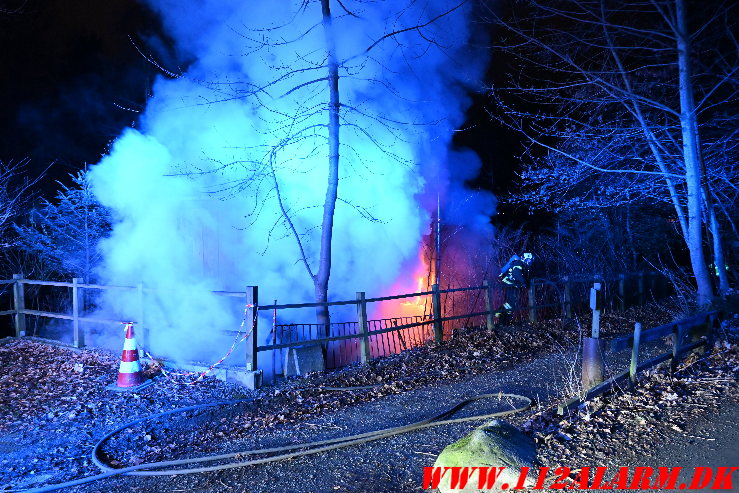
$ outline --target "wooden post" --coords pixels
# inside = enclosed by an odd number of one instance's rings
[[[73,343],[74,347],[80,348],[85,346],[85,336],[84,332],[80,330],[80,323],[79,319],[80,313],[80,289],[78,285],[83,283],[85,279],[79,278],[73,278],[72,283],[72,304],[73,326]]]
[[[582,370],[582,389],[585,393],[591,388],[603,382],[604,368],[604,363],[600,339],[591,337],[583,337]]]
[[[357,312],[360,335],[360,355],[361,363],[365,364],[370,361],[371,357],[370,353],[368,329],[366,302],[365,292],[356,292],[357,306]]]
[[[572,318],[572,312],[573,308],[572,303],[572,282],[568,276],[563,276],[564,286],[564,292],[563,313],[566,318]]]
[[[137,336],[140,337],[141,343],[141,348],[139,349],[140,357],[143,357],[143,351],[146,347],[150,352],[148,330],[145,324],[144,315],[144,288],[143,281],[137,285],[138,313],[138,319]]]
[[[245,312],[246,324],[246,329],[251,331],[249,338],[250,344],[247,344],[247,364],[247,370],[253,371],[257,371],[258,367],[257,361],[258,333],[258,286],[246,286],[246,308]]]
[[[638,276],[638,287],[639,305],[643,305],[645,301],[644,284],[644,273],[639,271]]]
[[[14,299],[15,317],[14,317],[16,337],[22,337],[26,336],[26,320],[24,312],[25,306],[24,295],[23,274],[13,274],[13,278],[16,282],[14,284]]]
[[[684,336],[684,327],[678,324],[673,330],[672,338],[673,342],[673,355],[670,367],[673,373],[677,368],[678,362],[678,358],[680,354],[680,347],[682,343]]]
[[[641,323],[635,323],[631,359],[629,373],[631,383],[635,384],[637,379],[638,357],[640,345],[640,339],[642,327]]]
[[[535,323],[537,320],[536,297],[535,298],[536,290],[536,284],[532,281],[529,286],[528,291],[528,296],[529,316],[530,322]]]
[[[483,287],[485,290],[486,312],[487,310],[486,319],[486,324],[488,331],[494,331],[494,318],[493,313],[494,309],[493,300],[493,286],[491,282],[487,280],[483,280]]]
[[[715,344],[715,330],[717,326],[720,328],[720,323],[717,314],[708,318],[707,323],[707,328],[708,330],[706,338],[706,352],[710,352]]]
[[[273,324],[271,334],[272,332],[272,345],[276,345],[277,335],[276,337],[277,325],[277,310],[276,307],[273,311]],[[279,351],[274,349],[270,352],[272,353],[271,357],[272,377],[272,384],[274,385],[276,382],[276,351]],[[277,305],[278,301],[276,298],[274,301],[274,305]]]
[[[439,284],[432,284],[432,302],[433,316],[434,338],[435,343],[441,343],[443,340],[443,327],[441,309],[440,291]]]
[[[618,290],[620,301],[619,305],[621,311],[625,311],[626,307],[626,298],[625,283],[626,277],[623,273],[618,275]]]

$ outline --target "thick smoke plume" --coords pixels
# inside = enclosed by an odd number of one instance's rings
[[[134,285],[142,281],[147,288],[145,314],[153,352],[171,357],[207,360],[223,352],[224,345],[213,343],[212,334],[223,329],[237,329],[241,321],[243,301],[207,295],[212,290],[242,291],[246,285],[259,285],[260,303],[313,301],[313,288],[289,222],[281,212],[280,201],[300,238],[308,261],[315,271],[327,174],[327,127],[326,36],[322,26],[320,1],[200,1],[150,0],[150,5],[161,17],[188,68],[181,74],[172,68],[158,80],[137,129],[125,131],[91,173],[94,191],[103,204],[113,209],[117,220],[113,235],[101,245],[106,259],[100,276],[109,284]],[[473,47],[472,4],[450,0],[395,2],[391,1],[331,2],[337,56],[340,62],[341,150],[339,197],[335,219],[330,298],[347,300],[360,290],[371,296],[383,295],[417,258],[439,196],[444,224],[459,226],[476,246],[489,235],[493,196],[465,189],[464,182],[475,177],[480,164],[475,154],[451,149],[452,132],[459,128],[487,59]],[[107,299],[109,309],[121,317],[137,317],[137,299],[118,294]],[[312,311],[284,311],[279,319],[312,322]],[[352,315],[336,313],[335,320]],[[266,316],[262,327],[272,326]]]

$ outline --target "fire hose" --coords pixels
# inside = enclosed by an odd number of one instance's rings
[[[128,422],[107,434],[96,443],[91,453],[92,460],[102,473],[94,476],[38,488],[23,490],[28,493],[39,493],[77,486],[118,475],[143,476],[168,476],[224,470],[285,460],[329,451],[436,426],[505,416],[526,410],[531,406],[532,400],[524,395],[501,393],[482,394],[462,400],[447,410],[432,417],[405,425],[343,437],[286,446],[242,451],[194,458],[152,462],[121,468],[114,468],[104,463],[99,456],[100,450],[105,442],[122,431],[149,420],[184,412],[213,407],[219,407],[247,402],[252,402],[256,399],[242,399],[195,405],[154,414]],[[509,410],[457,418],[449,418],[470,403],[485,399],[504,399],[522,400],[524,404]],[[238,459],[244,456],[255,456],[273,454],[268,457],[233,461],[224,464],[172,469],[173,466],[185,466],[229,459]]]

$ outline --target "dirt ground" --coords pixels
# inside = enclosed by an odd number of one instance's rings
[[[535,400],[534,408],[507,418],[537,439],[542,465],[568,465],[576,469],[588,465],[676,465],[680,461],[704,466],[723,452],[737,426],[728,422],[739,413],[739,351],[735,343],[721,342],[709,359],[687,360],[685,369],[673,375],[663,369],[644,376],[637,389],[600,399],[566,419],[555,416],[550,408],[577,390],[578,370],[575,357],[580,329],[573,321],[547,321],[535,326],[502,329],[493,334],[483,330],[463,331],[456,339],[438,346],[423,347],[372,363],[287,381],[258,391],[249,391],[208,378],[192,387],[159,377],[154,385],[136,394],[114,393],[103,388],[116,378],[118,356],[100,351],[75,351],[22,340],[5,340],[0,349],[0,489],[12,491],[92,476],[100,472],[90,459],[91,448],[102,436],[126,422],[183,406],[227,399],[257,400],[178,414],[140,423],[112,438],[103,448],[105,461],[116,466],[313,441],[405,424],[436,414],[465,397],[498,391],[527,395]],[[333,451],[276,463],[189,475],[146,477],[118,476],[71,488],[64,491],[166,491],[233,492],[420,491],[423,467],[432,465],[437,453],[481,423],[468,422],[427,429]],[[603,317],[605,337],[624,332],[636,319],[651,327],[675,318],[675,309],[663,304]],[[512,403],[488,400],[463,410],[461,416],[508,409]],[[623,368],[617,357],[610,363],[614,372]]]

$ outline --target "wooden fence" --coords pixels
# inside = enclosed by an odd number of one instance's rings
[[[356,358],[342,358],[341,365],[358,361],[365,363],[371,358],[398,351],[398,346],[388,351],[371,351],[373,340],[391,333],[400,334],[411,329],[417,330],[412,340],[414,346],[429,340],[439,342],[453,335],[450,330],[443,330],[447,322],[478,320],[489,329],[493,329],[495,311],[506,296],[502,285],[484,281],[482,286],[442,289],[434,284],[430,291],[371,298],[367,298],[365,292],[357,292],[355,299],[322,303],[283,304],[259,305],[257,286],[248,286],[245,292],[213,291],[214,295],[245,299],[247,328],[252,330],[246,353],[247,368],[258,370],[257,357],[259,352],[280,350],[307,345],[324,345],[339,341],[353,341]],[[565,277],[557,281],[534,279],[526,290],[518,290],[519,300],[514,302],[515,316],[535,322],[540,319],[562,316],[571,317],[574,311],[587,305],[589,285],[595,280],[603,284],[609,307],[623,309],[632,304],[643,303],[649,298],[662,298],[667,292],[667,282],[659,273],[643,273],[623,274],[605,280],[603,276]],[[83,290],[121,290],[137,292],[139,311],[136,318],[138,338],[146,347],[149,329],[144,316],[145,296],[153,291],[142,284],[135,286],[113,286],[83,283],[82,279],[76,278],[69,282],[42,281],[26,279],[20,274],[15,274],[12,280],[0,280],[0,285],[13,285],[13,309],[0,312],[13,317],[16,337],[26,336],[26,316],[68,320],[72,323],[72,346],[85,347],[84,331],[80,326],[81,322],[112,324],[125,322],[84,315],[82,307]],[[324,329],[321,337],[273,339],[269,344],[259,345],[260,335],[257,313],[323,306],[333,307],[352,304],[356,311],[356,322],[343,323],[343,330],[334,330],[338,324],[332,324],[328,331]],[[383,324],[379,321],[368,320],[368,305],[385,301],[417,298],[431,296],[431,312],[413,321],[407,321],[400,317]],[[28,285],[60,287],[71,289],[71,313],[58,313],[26,308],[25,289]],[[441,296],[461,293],[475,294],[476,310],[445,309]],[[405,340],[399,350],[409,347]],[[384,346],[390,348],[388,341],[380,341]]]
[[[70,282],[42,281],[25,279],[22,274],[14,274],[12,280],[0,280],[0,285],[12,284],[13,294],[13,310],[1,311],[0,315],[12,315],[14,319],[15,337],[23,337],[27,335],[27,316],[34,316],[72,321],[72,347],[85,347],[84,331],[80,327],[80,322],[88,322],[102,324],[118,324],[126,321],[108,319],[83,315],[82,302],[83,297],[82,291],[86,289],[93,290],[106,290],[137,291],[139,303],[138,317],[135,321],[141,328],[139,337],[145,337],[144,329],[145,325],[143,316],[144,296],[144,288],[141,283],[137,287],[85,284],[81,278],[75,278]],[[60,313],[29,309],[26,305],[25,286],[45,286],[71,288],[71,313]]]
[[[676,369],[678,363],[682,355],[702,347],[711,348],[714,342],[715,332],[720,325],[720,313],[715,311],[698,314],[688,318],[649,329],[643,331],[640,323],[636,323],[633,334],[613,339],[606,344],[604,353],[606,357],[610,354],[616,353],[631,348],[631,356],[629,368],[588,389],[586,388],[582,396],[575,397],[565,402],[558,407],[558,413],[562,415],[577,408],[586,401],[625,385],[632,385],[636,383],[638,373],[670,360],[672,370]],[[670,351],[654,356],[648,360],[640,363],[640,353],[641,345],[648,342],[655,341],[669,336],[672,346]]]

